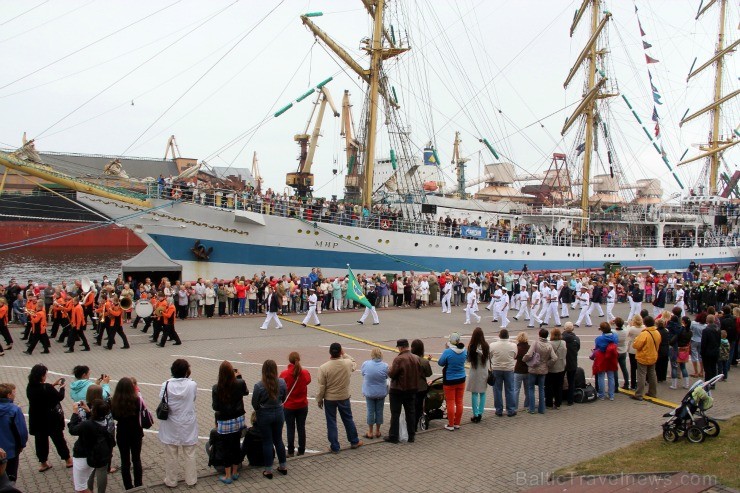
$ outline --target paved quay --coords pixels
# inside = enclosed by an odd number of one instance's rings
[[[490,390],[482,423],[472,424],[468,407],[460,430],[452,432],[443,429],[444,420],[431,421],[429,431],[418,434],[416,443],[395,445],[363,438],[365,446],[350,451],[340,424],[340,442],[344,448],[338,455],[328,454],[324,414],[311,399],[307,424],[307,456],[288,460],[289,475],[264,480],[258,468],[247,468],[236,483],[227,486],[217,482],[214,470],[208,468],[204,447],[198,447],[199,481],[195,488],[187,488],[182,481],[177,490],[201,492],[222,491],[314,491],[335,492],[371,488],[375,491],[433,492],[505,492],[526,490],[544,484],[552,471],[659,434],[665,408],[645,402],[636,402],[621,393],[613,402],[602,401],[547,411],[544,416],[521,413],[514,417],[496,417],[492,411],[493,399]],[[300,351],[303,363],[315,380],[309,387],[309,397],[316,395],[318,366],[328,359],[328,346],[336,340],[360,364],[368,358],[372,345],[285,321],[283,329],[258,330],[263,317],[178,321],[177,327],[184,344],[158,348],[139,331],[127,327],[132,349],[93,347],[93,351],[65,354],[59,344],[53,344],[50,354],[22,355],[22,340],[0,360],[0,381],[9,381],[19,386],[18,403],[26,409],[25,387],[30,366],[41,361],[50,369],[49,380],[63,375],[70,381],[72,368],[79,363],[90,366],[92,375],[108,373],[114,381],[123,376],[136,376],[149,408],[155,409],[160,385],[169,375],[169,367],[174,358],[183,357],[189,360],[199,391],[197,405],[199,432],[203,445],[213,424],[210,393],[221,361],[227,359],[240,369],[251,390],[260,376],[262,362],[270,357],[284,367],[290,350]],[[381,325],[358,325],[359,311],[321,313],[322,327],[392,348],[399,337],[424,339],[427,352],[437,357],[451,332],[459,330],[465,343],[475,325],[465,325],[463,308],[454,306],[452,315],[441,314],[439,307],[380,310]],[[32,437],[21,456],[18,486],[24,493],[73,491],[71,473],[52,449],[49,459],[54,468],[44,473],[38,473]],[[156,424],[144,437],[143,455],[145,492],[172,491],[162,484],[161,446],[156,438]],[[718,384],[712,416],[723,418],[735,415],[740,407],[740,379],[731,377],[729,382]],[[357,371],[352,378],[352,407],[359,434],[365,433],[365,405],[361,390],[362,377]],[[589,353],[598,331],[596,327],[575,329],[582,341],[580,363],[590,375]],[[492,323],[490,313],[481,308],[481,325],[490,342],[499,331],[499,323]],[[659,384],[659,397],[678,403],[686,391],[669,389],[667,383]],[[108,489],[111,493],[123,491],[119,473],[109,475]],[[512,320],[509,329],[513,336],[525,328],[526,322]],[[618,303],[615,315],[627,315],[628,308]],[[388,401],[382,431],[388,430]],[[65,399],[65,413],[71,413],[71,399]],[[384,350],[384,360],[390,362],[394,355]],[[432,362],[435,376],[441,376],[441,369]],[[114,465],[121,464],[117,449],[114,453]],[[287,317],[300,322],[303,316],[295,314]],[[252,411],[249,396],[245,402],[248,413]],[[14,337],[19,334],[19,327],[12,326]],[[469,393],[465,395],[465,406],[470,406]],[[537,329],[526,329],[533,338]],[[66,435],[71,449],[74,438]],[[595,326],[604,319],[594,318]]]

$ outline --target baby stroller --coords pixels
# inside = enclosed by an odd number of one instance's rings
[[[718,436],[720,432],[720,427],[717,421],[706,416],[705,412],[713,406],[713,400],[706,390],[723,378],[721,374],[705,382],[699,380],[692,385],[682,400],[680,406],[663,416],[669,418],[663,425],[663,438],[669,442],[674,442],[684,435],[691,443],[702,443],[707,436],[714,437]]]
[[[426,397],[424,404],[424,413],[419,418],[418,428],[421,430],[428,430],[429,422],[433,419],[446,419],[446,405],[443,387],[443,377],[438,377],[429,384]]]

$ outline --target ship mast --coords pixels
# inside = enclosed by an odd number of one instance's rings
[[[362,206],[370,209],[372,205],[372,196],[374,188],[373,175],[377,138],[378,110],[381,95],[392,107],[399,107],[393,98],[389,98],[385,88],[381,81],[383,60],[396,56],[408,50],[408,47],[397,47],[383,27],[383,17],[386,0],[361,0],[369,14],[373,19],[373,36],[364,49],[370,54],[370,67],[366,70],[347,52],[327,34],[312,22],[310,18],[322,15],[318,13],[308,14],[301,16],[302,23],[307,27],[350,68],[369,84],[369,115],[367,121],[366,141],[362,147],[365,151],[362,190]],[[383,47],[383,39],[388,43],[390,47]]]
[[[615,96],[616,94],[602,93],[601,90],[607,80],[605,73],[597,68],[597,57],[606,53],[597,47],[597,39],[612,15],[608,11],[600,20],[600,8],[601,0],[584,0],[576,14],[570,29],[571,37],[589,5],[591,9],[590,37],[570,71],[564,83],[566,89],[584,62],[588,61],[585,93],[581,102],[573,113],[566,121],[561,132],[563,136],[581,115],[585,116],[585,138],[583,155],[581,200],[582,218],[582,227],[584,226],[589,214],[590,175],[593,156],[595,132],[598,118],[597,100]],[[598,81],[596,75],[600,76]]]
[[[696,21],[714,4],[719,1],[720,6],[718,39],[714,56],[688,75],[687,82],[693,77],[711,65],[715,64],[714,98],[713,102],[696,112],[683,118],[679,126],[711,110],[712,122],[708,143],[698,147],[704,152],[691,158],[681,161],[678,165],[686,164],[700,159],[709,158],[709,196],[715,196],[718,192],[719,169],[721,157],[721,153],[726,149],[740,143],[740,139],[736,139],[732,136],[725,140],[721,139],[720,130],[721,104],[740,94],[740,90],[736,90],[725,96],[722,96],[722,79],[724,64],[724,56],[733,51],[740,43],[740,39],[725,48],[724,44],[727,0],[711,0],[707,5],[700,9],[695,18]]]

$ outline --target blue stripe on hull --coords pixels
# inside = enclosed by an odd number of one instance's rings
[[[308,268],[315,266],[330,269],[344,269],[348,263],[358,270],[377,272],[444,270],[459,271],[463,269],[470,271],[511,270],[520,270],[525,262],[530,270],[561,270],[591,268],[598,269],[603,268],[604,261],[564,260],[506,259],[469,259],[423,256],[398,255],[398,260],[384,255],[368,253],[354,253],[323,249],[292,248],[207,240],[201,240],[206,248],[214,247],[209,261],[237,265],[255,265],[304,266]],[[157,234],[150,234],[151,239],[156,242],[173,261],[193,261],[197,259],[191,250],[196,239]],[[685,270],[688,265],[687,259],[646,260],[634,261],[612,258],[611,261],[620,262],[625,266],[651,266],[658,270]],[[725,258],[700,258],[701,264],[737,262],[733,256]],[[615,253],[619,254],[619,249],[614,249]]]

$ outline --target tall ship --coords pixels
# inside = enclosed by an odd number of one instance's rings
[[[258,185],[248,189],[219,188],[212,183],[190,186],[183,183],[103,184],[66,175],[24,155],[25,147],[14,153],[0,152],[0,165],[76,191],[75,200],[133,232],[161,256],[182,266],[184,279],[225,278],[257,272],[301,274],[316,266],[329,275],[343,274],[349,265],[359,272],[449,271],[602,269],[606,263],[619,263],[627,268],[682,272],[692,262],[731,268],[739,262],[740,231],[737,187],[739,176],[733,147],[740,141],[739,129],[728,130],[722,107],[740,93],[737,89],[726,91],[723,61],[739,43],[725,40],[727,0],[712,0],[701,8],[697,18],[709,12],[717,13],[719,28],[714,56],[691,71],[690,78],[713,67],[715,76],[713,100],[697,112],[684,114],[681,124],[693,125],[708,115],[712,121],[707,140],[696,155],[685,154],[680,166],[704,162],[703,181],[692,187],[665,199],[659,179],[643,179],[629,184],[622,164],[633,158],[620,156],[614,141],[618,126],[611,121],[610,102],[620,98],[629,106],[629,101],[619,90],[610,61],[607,34],[612,15],[601,0],[583,0],[572,21],[569,32],[587,31],[586,40],[565,78],[564,88],[582,83],[581,98],[564,123],[561,133],[572,142],[571,151],[552,154],[550,167],[542,174],[527,173],[503,158],[486,138],[479,139],[497,161],[486,165],[478,177],[469,180],[459,132],[451,140],[455,179],[446,181],[440,171],[438,151],[432,144],[419,151],[403,121],[403,110],[387,69],[413,49],[386,20],[391,10],[386,0],[361,0],[372,25],[372,35],[360,43],[369,60],[363,65],[318,25],[319,12],[299,17],[306,29],[361,83],[365,98],[356,133],[349,90],[344,92],[341,106],[336,106],[325,79],[296,100],[314,98],[314,111],[304,131],[293,137],[299,148],[299,167],[285,178],[291,193],[271,193]],[[321,200],[314,189],[313,161],[326,109],[340,120],[345,152],[344,196]],[[671,174],[679,180],[662,147],[653,142]],[[381,128],[387,155],[380,156]],[[292,103],[274,114],[282,115]],[[469,188],[484,185],[474,194]]]

